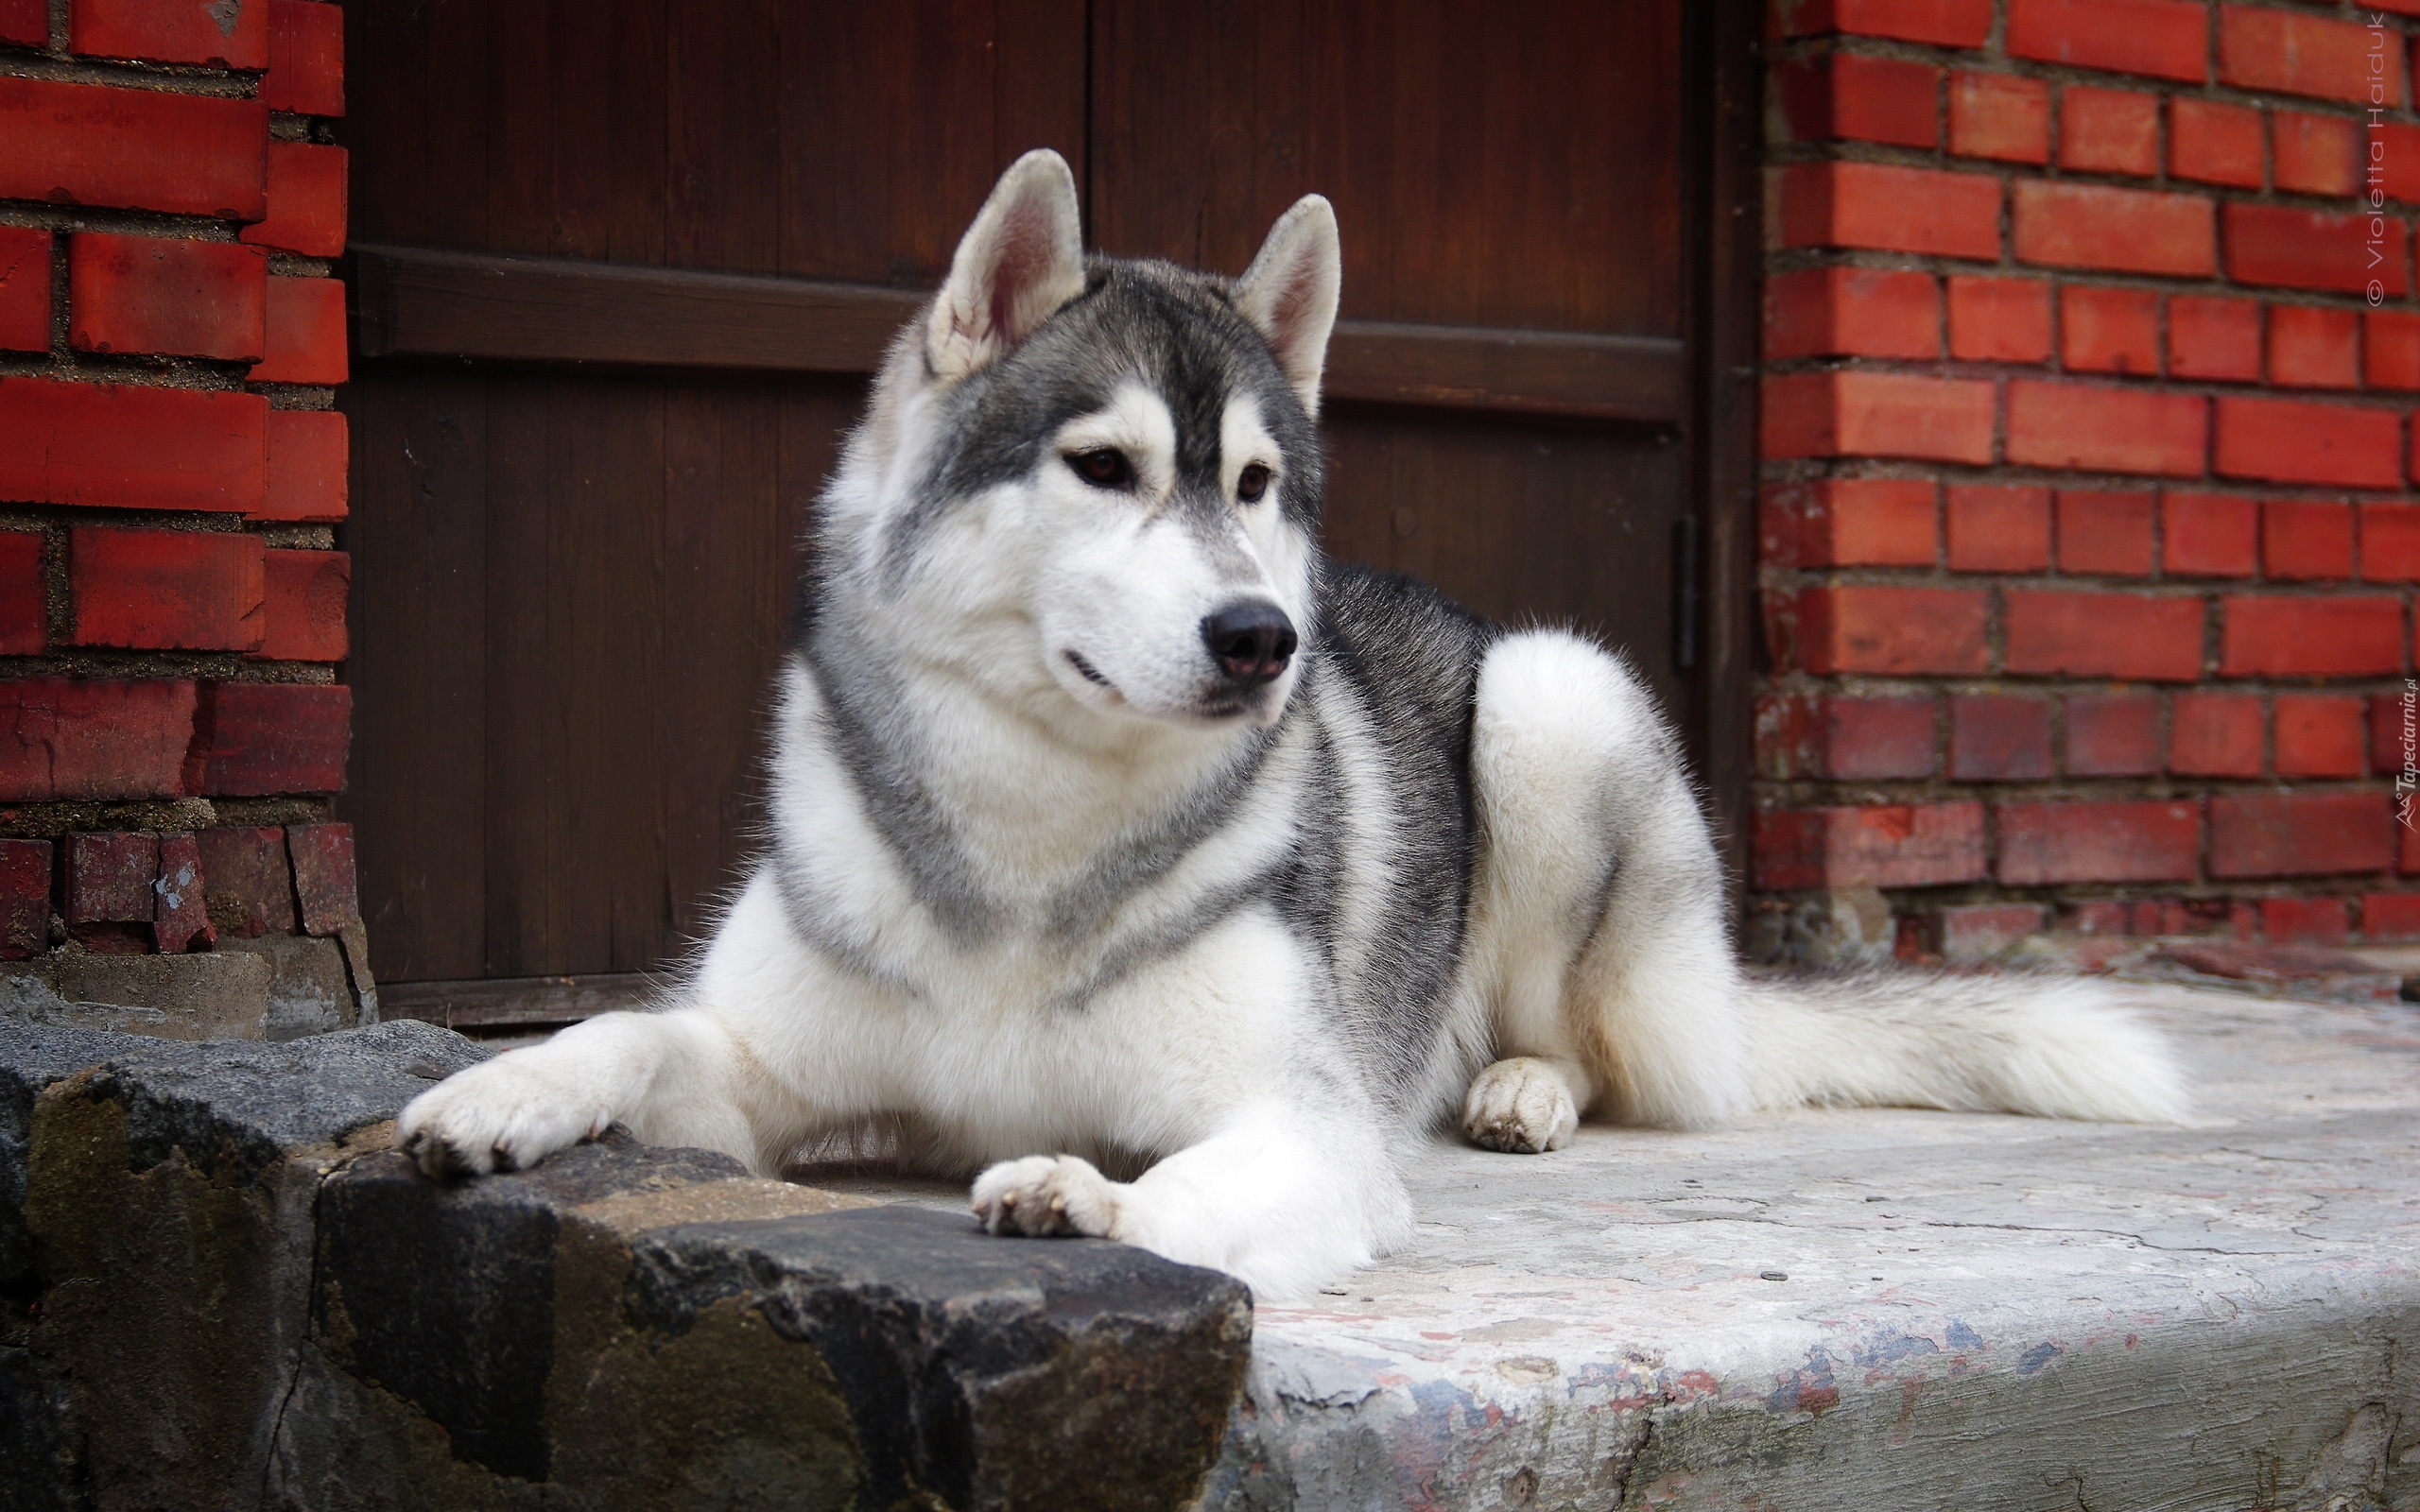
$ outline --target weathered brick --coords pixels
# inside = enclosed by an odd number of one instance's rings
[[[316,936],[336,935],[359,919],[355,874],[354,833],[350,824],[322,823],[288,827],[286,834],[303,933]]]
[[[1929,918],[1927,935],[1933,950],[1949,964],[1986,962],[2024,938],[2041,932],[2046,924],[2046,911],[2041,905],[2018,903],[1985,903],[1945,908]]]
[[[24,46],[40,47],[47,45],[50,9],[48,0],[0,0],[0,43]]]
[[[2063,366],[2069,370],[2156,375],[2159,369],[2159,296],[2150,290],[2071,285],[2064,287],[2061,294],[2061,343]]]
[[[268,0],[267,72],[260,82],[258,96],[270,110],[337,117],[344,114],[342,11],[337,5],[300,0]]]
[[[2163,497],[2163,553],[2165,571],[2179,576],[2238,577],[2252,576],[2256,571],[2258,547],[2258,508],[2252,499],[2230,495],[2170,491]]]
[[[251,938],[267,934],[292,934],[298,927],[293,884],[283,829],[243,826],[210,829],[198,833],[207,906],[217,930],[233,937]]]
[[[1858,140],[1930,149],[1938,145],[1940,71],[1928,65],[1909,60],[1852,53],[1834,52],[1783,61],[1771,73],[1783,121],[1792,139],[1800,141]]]
[[[2051,775],[2050,706],[2047,699],[2022,696],[1980,694],[1953,696],[1950,699],[1949,777],[1959,781],[2034,780]]]
[[[2283,943],[2340,944],[2349,936],[2347,902],[2341,898],[2266,898],[2258,902],[2261,932],[2271,940]]]
[[[206,908],[199,846],[191,833],[164,833],[158,837],[158,865],[153,936],[157,950],[164,954],[182,954],[198,942],[205,946],[216,942],[216,933]]]
[[[2420,314],[2405,311],[2367,311],[2363,317],[2363,379],[2369,386],[2402,390],[2420,390]]]
[[[267,216],[238,233],[242,242],[320,257],[340,256],[346,244],[348,202],[346,148],[333,146],[280,142],[271,144],[267,154]]]
[[[2360,318],[2356,311],[2300,305],[2272,305],[2269,311],[2269,362],[2271,382],[2283,387],[2353,388],[2360,387]]]
[[[2187,801],[1999,802],[1994,810],[1998,840],[1996,874],[2000,883],[2013,885],[2190,880],[2198,873],[2201,830],[2199,804]]]
[[[2277,112],[2272,116],[2273,169],[2275,187],[2282,191],[2335,197],[2352,195],[2360,184],[2361,126],[2353,117],[2296,112]]]
[[[2359,511],[2360,575],[2364,580],[2387,582],[2420,582],[2420,505],[2363,503]]]
[[[2401,694],[2392,695],[2373,695],[2367,700],[2368,765],[2371,772],[2389,775],[2401,773],[2406,764],[2406,744],[2405,704]],[[2414,755],[2420,758],[2420,740],[2415,740]],[[2411,733],[2420,738],[2420,725],[2415,725]]]
[[[2374,488],[2393,488],[2402,480],[2402,417],[2395,410],[2252,397],[2217,397],[2214,469],[2221,475],[2283,482]]]
[[[2360,926],[2363,936],[2372,941],[2403,940],[2420,937],[2420,893],[2370,893],[2360,899]]]
[[[268,16],[265,0],[76,0],[70,10],[70,46],[83,55],[253,70],[265,68],[268,61]]]
[[[2048,159],[2049,91],[2045,81],[2011,74],[1958,71],[1951,73],[1948,100],[1949,149],[1954,155],[2042,164]]]
[[[69,241],[70,341],[78,350],[96,352],[154,353],[252,361],[264,353],[268,253],[259,249],[183,238],[120,235],[80,232]]]
[[[259,644],[264,631],[265,582],[261,537],[242,533],[76,526],[70,533],[69,561],[75,644],[145,648],[248,649]]]
[[[26,352],[48,351],[52,336],[52,235],[45,230],[0,225],[0,349]]]
[[[2159,96],[2150,93],[2070,85],[2062,91],[2060,104],[2061,126],[2059,153],[2061,165],[2070,170],[2150,177],[2159,169],[2160,122]]]
[[[2360,24],[2280,9],[2226,3],[2219,9],[2219,74],[2221,81],[2250,90],[2270,91],[2367,104],[2374,83],[2385,86],[2384,106],[2400,106],[2404,97],[2399,32],[2386,32],[2390,49],[2383,68],[2372,68],[2371,31]]]
[[[1961,360],[2032,363],[2046,361],[2051,350],[2049,284],[2046,281],[1954,274],[1946,281],[1950,353]]]
[[[1777,565],[1829,566],[1872,565],[1931,565],[1937,558],[1936,485],[1922,479],[1824,478],[1775,486],[1764,493],[1768,524],[1767,559]]]
[[[43,954],[48,950],[53,872],[53,845],[47,840],[0,839],[0,958],[24,959]]]
[[[1933,885],[1978,880],[1985,873],[1982,804],[1970,802],[1759,811],[1754,816],[1752,847],[1756,886],[1763,888]]]
[[[2154,498],[2149,491],[2059,490],[2057,495],[2058,560],[2063,573],[2142,576],[2152,572],[2154,555]]]
[[[205,683],[196,719],[194,786],[202,795],[233,797],[337,792],[342,789],[350,737],[351,690],[341,685]]]
[[[55,382],[31,378],[0,378],[0,498],[17,502],[172,509],[243,511],[260,507],[264,497],[267,402],[256,395],[158,387]]]
[[[2281,694],[2274,697],[2273,714],[2273,767],[2277,776],[2286,778],[2351,778],[2365,775],[2365,723],[2361,698],[2352,695]]]
[[[2161,767],[2161,731],[2159,699],[2151,693],[2125,691],[2071,694],[2065,699],[2065,769],[2070,776],[2141,776],[2156,773]]]
[[[2011,463],[2051,468],[2197,476],[2204,472],[2208,418],[2207,402],[2200,395],[2144,388],[2102,387],[2025,380],[2009,385],[2006,451]]]
[[[2222,208],[2227,273],[2240,283],[2364,294],[2375,281],[2381,294],[2399,296],[2408,290],[2404,222],[2397,218],[2325,213],[2281,205],[2231,202]],[[2371,238],[2374,228],[2381,234],[2374,247]]]
[[[2364,174],[2377,170],[2387,197],[2408,203],[2420,202],[2420,126],[2391,121],[2374,123],[2364,120],[2364,131],[2370,138],[2373,155]]]
[[[2039,571],[2048,565],[2050,546],[2050,494],[2047,488],[2022,485],[1954,484],[1947,489],[1947,554],[1949,565],[1958,571],[2018,573]]]
[[[1986,598],[1980,591],[1862,585],[1834,585],[1805,590],[1796,595],[1794,645],[1804,668],[1811,673],[1940,674],[1979,673],[1987,669]]]
[[[1959,47],[1979,47],[1988,37],[1992,21],[1991,0],[1777,0],[1772,15],[1778,34],[1791,37],[1841,32]]]
[[[339,385],[349,379],[343,283],[334,278],[277,278],[268,281],[268,351],[249,374],[252,381]]]
[[[264,497],[259,507],[248,512],[247,518],[263,521],[340,523],[347,515],[348,434],[346,416],[337,411],[271,411],[266,419],[267,459]]]
[[[2169,769],[2182,776],[2257,777],[2264,765],[2264,721],[2261,698],[2255,695],[2180,693],[2171,699]]]
[[[40,534],[28,531],[0,531],[0,655],[39,655],[46,646],[46,586],[43,570],[43,539]]]
[[[335,662],[344,661],[349,651],[346,615],[350,571],[349,554],[337,551],[272,549],[266,552],[264,635],[253,655],[268,660]]]
[[[1918,696],[1826,696],[1821,699],[1815,725],[1822,744],[1814,769],[1806,774],[1839,781],[1862,781],[1930,777],[1934,765],[1936,712],[1934,699]]]
[[[2177,296],[2169,301],[2169,373],[2175,379],[2256,381],[2263,374],[2261,307],[2254,301],[2221,297]]]
[[[2377,676],[2401,672],[2405,667],[2403,602],[2399,596],[2353,595],[2305,597],[2231,596],[2222,600],[2221,674],[2230,677],[2282,676]]]
[[[2317,500],[2270,500],[2261,507],[2262,564],[2268,577],[2289,580],[2345,579],[2353,575],[2354,520],[2351,506],[2342,502]]]
[[[1765,291],[1765,353],[1771,359],[1838,355],[1930,359],[1941,354],[1941,307],[1937,282],[1929,275],[1915,272],[1831,266],[1780,273],[1767,280]]]
[[[152,885],[158,876],[158,837],[145,833],[71,833],[64,841],[61,917],[71,925],[112,922],[151,923],[158,901]]]
[[[1837,161],[1791,165],[1778,171],[1778,227],[1783,246],[1859,248],[1992,260],[1999,256],[2000,181],[1987,175],[1875,163]]]
[[[0,78],[0,197],[256,220],[266,210],[268,111],[256,101],[8,77]]]
[[[183,795],[184,762],[193,735],[197,696],[194,683],[181,680],[105,681],[26,679],[0,680],[0,799],[36,801],[78,799],[143,799]]]
[[[2198,196],[2061,181],[2030,180],[2017,182],[2014,198],[2014,247],[2018,261],[2049,266],[2198,277],[2216,271],[2215,218],[2210,201]]]
[[[2204,611],[2201,599],[2053,590],[2011,590],[2005,595],[2006,669],[2013,674],[2103,677],[2151,680],[2192,680],[2201,674]]]
[[[1764,381],[1761,429],[1764,455],[1775,458],[1847,455],[1878,456],[1983,463],[1992,458],[1995,400],[1994,386],[1986,381],[1861,370],[1800,373],[1769,377]]]
[[[2193,0],[2010,0],[2005,45],[2013,56],[2110,71],[2200,82],[2206,77],[2205,45],[2206,9]]]
[[[2375,792],[2321,791],[2283,793],[2222,793],[2210,799],[2210,872],[2215,878],[2311,875],[2383,870],[2390,861],[2393,823],[2386,795]]]
[[[2170,172],[2174,177],[2206,182],[2256,189],[2263,184],[2264,141],[2261,113],[2257,109],[2188,97],[2177,97],[2170,101]]]

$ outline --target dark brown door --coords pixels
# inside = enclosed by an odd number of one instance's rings
[[[763,707],[797,563],[791,546],[886,334],[934,281],[997,170],[1030,146],[1054,146],[1077,166],[1097,247],[1238,271],[1277,213],[1314,188],[1336,201],[1346,245],[1345,321],[1331,367],[1329,548],[1426,576],[1489,614],[1579,624],[1628,649],[1702,750],[1720,750],[1740,675],[1723,621],[1692,602],[1737,522],[1706,506],[1720,387],[1708,275],[1724,254],[1701,165],[1717,147],[1713,27],[1680,0],[1491,8],[1373,0],[1322,7],[1066,0],[873,7],[829,1],[356,0],[348,7],[360,368],[342,404],[354,420],[356,745],[352,792],[375,961],[396,1002],[461,1021],[559,1018],[598,1005],[691,943],[746,852]]]

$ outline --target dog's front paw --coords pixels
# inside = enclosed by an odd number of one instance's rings
[[[510,1054],[458,1073],[412,1100],[398,1117],[398,1144],[434,1177],[527,1168],[548,1154],[602,1132],[612,1120],[608,1109],[572,1079]]]
[[[1118,1211],[1116,1187],[1085,1160],[1068,1156],[1037,1156],[997,1163],[982,1173],[974,1184],[972,1209],[986,1231],[993,1234],[1020,1234],[1037,1237],[1069,1235],[1113,1237]]]
[[[1468,1089],[1462,1125],[1468,1137],[1480,1146],[1504,1153],[1538,1153],[1564,1147],[1578,1125],[1578,1109],[1565,1080],[1547,1062],[1532,1057],[1515,1057],[1495,1062],[1482,1071]]]

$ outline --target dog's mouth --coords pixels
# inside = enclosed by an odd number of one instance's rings
[[[1069,664],[1086,680],[1103,688],[1115,692],[1115,685],[1078,652],[1072,649],[1063,650],[1063,655]]]

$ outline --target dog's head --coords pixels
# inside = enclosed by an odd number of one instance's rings
[[[826,570],[848,574],[862,613],[892,651],[961,676],[1040,713],[1210,728],[1275,722],[1298,676],[1300,639],[1313,623],[1321,457],[1313,421],[1340,278],[1335,217],[1324,198],[1305,197],[1279,220],[1249,270],[1234,283],[1166,265],[1083,257],[1073,176],[1057,153],[1037,150],[1008,169],[959,246],[948,279],[924,318],[895,345],[826,507]]]

